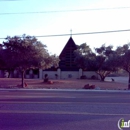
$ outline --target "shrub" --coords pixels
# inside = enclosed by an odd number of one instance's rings
[[[95,89],[95,85],[91,85],[87,84],[82,88],[85,89]]]
[[[91,79],[97,79],[97,78],[94,74],[93,76],[92,74]]]
[[[87,84],[82,88],[85,89],[89,89],[90,88],[89,84]]]
[[[44,75],[45,79],[44,77],[44,82],[48,82],[49,78],[48,80],[48,74],[46,74]]]
[[[56,80],[58,78],[58,74],[55,74]]]
[[[86,75],[83,75],[79,78],[82,79],[87,79]]]
[[[72,74],[68,74],[68,78],[72,78]]]

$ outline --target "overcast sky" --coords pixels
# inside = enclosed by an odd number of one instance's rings
[[[81,44],[86,42],[91,48],[98,47],[105,43],[107,45],[119,46],[130,42],[130,32],[107,33],[103,34],[79,35],[73,35],[73,34],[78,33],[83,33],[94,32],[114,30],[119,30],[130,29],[130,0],[0,0],[0,38],[4,38],[8,36],[20,35],[24,34],[36,36],[49,35],[66,34],[70,34],[70,30],[72,29],[72,35],[73,38],[76,44]],[[71,37],[69,36],[60,37],[46,37],[38,38],[42,43],[47,45],[47,48],[50,53],[59,55],[68,40]],[[26,12],[44,12],[42,13],[28,13]],[[79,11],[73,11],[71,12],[67,10],[81,10]],[[7,14],[9,13],[19,13],[17,14]],[[61,11],[66,10],[65,13]],[[87,9],[84,12],[83,9]],[[54,12],[58,10],[60,12]],[[24,14],[18,14],[20,13],[26,13]],[[4,41],[2,39],[0,42]]]

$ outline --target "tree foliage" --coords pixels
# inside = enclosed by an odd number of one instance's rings
[[[78,66],[81,67],[83,69],[85,69],[89,71],[95,71],[100,77],[103,82],[105,78],[108,74],[109,74],[114,71],[117,71],[118,67],[119,69],[119,64],[118,64],[119,62],[117,58],[118,56],[116,52],[114,51],[112,46],[108,46],[106,47],[104,43],[101,47],[97,48],[94,49],[94,53],[85,43],[83,47],[83,45],[79,46],[78,50],[75,51],[76,55],[76,57],[75,62],[80,65]]]
[[[46,46],[44,45],[34,37],[32,36],[28,36],[24,35],[21,37],[17,36],[11,37],[7,37],[5,42],[3,42],[2,51],[4,62],[4,63],[7,69],[8,68],[19,69],[22,73],[22,87],[24,82],[23,80],[24,78],[24,74],[26,70],[31,68],[32,69],[38,68],[45,69],[49,68],[53,66],[57,67],[59,62],[59,58],[55,55],[50,55],[46,49]]]
[[[105,77],[111,73],[117,71],[119,69],[119,65],[120,61],[117,59],[119,59],[117,54],[115,50],[113,50],[113,46],[108,46],[106,47],[104,43],[100,48],[95,48],[95,50],[97,54],[96,58],[97,57],[101,57],[99,59],[101,60],[97,60],[98,64],[99,64],[98,69],[96,72],[100,75],[101,80],[104,81]]]
[[[117,47],[116,51],[118,54],[120,58],[119,57],[120,61],[120,67],[125,70],[125,71],[129,73],[128,87],[129,90],[130,88],[130,43],[129,43],[127,44],[126,44],[122,46]]]
[[[111,73],[112,72],[118,71],[119,69],[123,69],[129,73],[128,89],[130,89],[130,43],[126,44],[125,44],[122,46],[117,47],[114,51],[113,48],[113,46],[105,46],[105,44],[104,43],[101,47],[97,48],[94,49],[94,53],[88,45],[84,44],[81,44],[77,50],[76,49],[75,54],[76,56],[75,61],[79,66],[81,68],[85,70],[89,70],[94,71],[99,75],[102,81],[104,81],[105,77]]]

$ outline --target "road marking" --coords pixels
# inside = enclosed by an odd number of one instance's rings
[[[0,99],[10,98],[8,99],[13,98],[13,99],[16,98],[77,98],[82,99],[80,98],[89,99],[87,98],[92,99],[93,99],[97,98],[95,99],[100,98],[111,98],[112,97],[117,98],[120,99],[118,98],[125,99],[129,99],[129,97],[127,96],[122,96],[124,97],[118,96],[104,96],[106,95],[98,96],[93,96],[95,95],[91,96],[87,96],[87,95],[79,97],[77,96],[71,96],[67,95],[55,96],[41,95],[0,95]]]
[[[116,113],[118,114],[114,113],[96,113],[82,112],[73,112],[59,111],[28,111],[14,110],[0,110],[0,114],[3,114],[1,113],[6,114],[4,113],[9,114],[57,114],[62,115],[60,114],[71,115],[95,115],[100,116],[98,115],[105,116],[130,116],[130,114],[125,113],[125,114]]]
[[[37,101],[39,102],[35,101],[36,102],[32,101],[0,101],[1,104],[58,104],[56,103],[63,104],[67,104],[69,103],[73,104],[71,103],[75,104],[73,103],[80,104],[89,104],[87,105],[92,104],[108,104],[117,105],[117,104],[121,105],[121,104],[125,105],[129,105],[130,103],[119,103],[115,102],[117,103],[102,102],[75,102],[77,101],[73,102],[68,102],[70,101],[66,102],[68,101],[62,102],[54,102],[50,101],[52,102],[48,102],[44,101],[46,102],[42,101],[41,102]]]
[[[40,96],[36,95],[38,96],[35,96],[31,95],[33,96],[24,95],[20,96],[22,95],[2,95],[1,97],[0,95],[0,99],[10,98],[8,99],[13,98],[42,98],[40,97],[45,98],[76,98],[78,97],[70,96],[48,96],[42,95],[44,96]]]

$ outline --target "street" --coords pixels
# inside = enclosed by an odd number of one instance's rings
[[[14,90],[10,90],[1,90],[0,93],[0,130],[119,130],[118,125],[117,127],[118,120],[122,118],[126,121],[130,120],[130,92],[128,91],[119,92],[105,91],[85,91],[87,90],[81,91],[77,90],[73,91],[69,90],[31,90],[19,90],[21,89]]]

